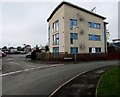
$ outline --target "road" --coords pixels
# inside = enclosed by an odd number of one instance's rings
[[[76,75],[80,73],[84,72],[88,70],[92,70],[97,68],[102,67],[109,65],[118,65],[118,60],[110,61],[106,61],[88,62],[84,62],[77,64],[57,64],[53,65],[45,64],[39,64],[31,62],[27,59],[26,60],[25,55],[10,55],[4,58],[3,59],[3,74],[1,75],[2,77],[2,94],[5,95],[42,95],[46,96],[50,94],[51,93],[62,84]],[[16,71],[21,71],[17,73]]]

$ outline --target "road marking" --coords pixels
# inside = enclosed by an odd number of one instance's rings
[[[26,66],[33,67],[40,67],[38,66],[28,65]]]
[[[18,71],[7,73],[0,75],[0,77],[3,76],[1,77],[14,74],[22,72],[24,70],[20,70]]]
[[[29,69],[22,70],[11,72],[3,74],[0,75],[0,77],[6,76],[19,73],[28,71],[31,70],[40,69],[44,68],[42,69],[46,68],[59,66],[63,66],[65,64],[54,64],[56,65],[51,65],[39,66],[40,67],[36,66],[38,68],[33,68],[33,67]]]
[[[31,69],[26,69],[23,71],[29,71]]]
[[[9,60],[13,60],[13,59],[9,58],[5,60],[11,61]]]
[[[14,64],[19,65],[21,64],[14,62],[9,62],[13,64],[12,65]]]

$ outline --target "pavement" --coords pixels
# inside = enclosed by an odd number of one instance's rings
[[[68,64],[41,64],[34,62],[30,62],[28,58],[27,60],[25,57],[25,55],[9,55],[3,58],[3,64],[2,73],[0,76],[1,78],[2,76],[2,93],[3,97],[6,97],[6,94],[8,97],[11,95],[14,97],[16,96],[17,97],[21,96],[22,97],[25,95],[32,95],[33,97],[37,96],[40,97],[44,95],[44,97],[47,97],[52,93],[60,86],[67,81],[77,75],[84,72],[89,71],[106,66],[118,65],[118,60],[104,61],[85,62],[81,63],[73,64],[72,63]]]
[[[102,74],[107,70],[114,67],[115,66],[108,66],[104,67],[90,71],[86,73],[82,74],[79,76],[78,76],[72,80],[62,86],[61,88],[57,89],[58,90],[54,92],[48,97],[70,97],[68,96],[73,97],[96,97],[96,90],[98,82]]]

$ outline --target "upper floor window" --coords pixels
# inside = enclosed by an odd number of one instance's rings
[[[58,20],[54,22],[53,25],[53,32],[57,32],[59,29],[59,20]]]
[[[73,30],[73,26],[77,26],[78,24],[77,20],[75,19],[70,19],[70,29]]]
[[[78,39],[78,33],[70,33],[70,44],[73,44],[73,40],[76,39]]]
[[[89,40],[96,41],[101,41],[101,36],[99,35],[93,35],[89,34]]]
[[[95,27],[96,29],[100,29],[100,24],[99,23],[95,23]]]
[[[53,34],[53,45],[59,45],[59,34],[55,34],[54,36]]]
[[[89,28],[93,28],[100,29],[100,24],[99,23],[89,22],[88,21],[88,26]]]
[[[69,34],[72,36],[69,36],[73,39],[78,39],[78,33],[73,33]]]
[[[48,37],[50,37],[50,26],[49,24],[48,31]]]

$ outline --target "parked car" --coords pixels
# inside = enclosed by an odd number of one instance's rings
[[[31,52],[30,52],[26,54],[26,58],[31,58]]]
[[[0,49],[0,56],[5,57],[7,55],[2,51]]]

